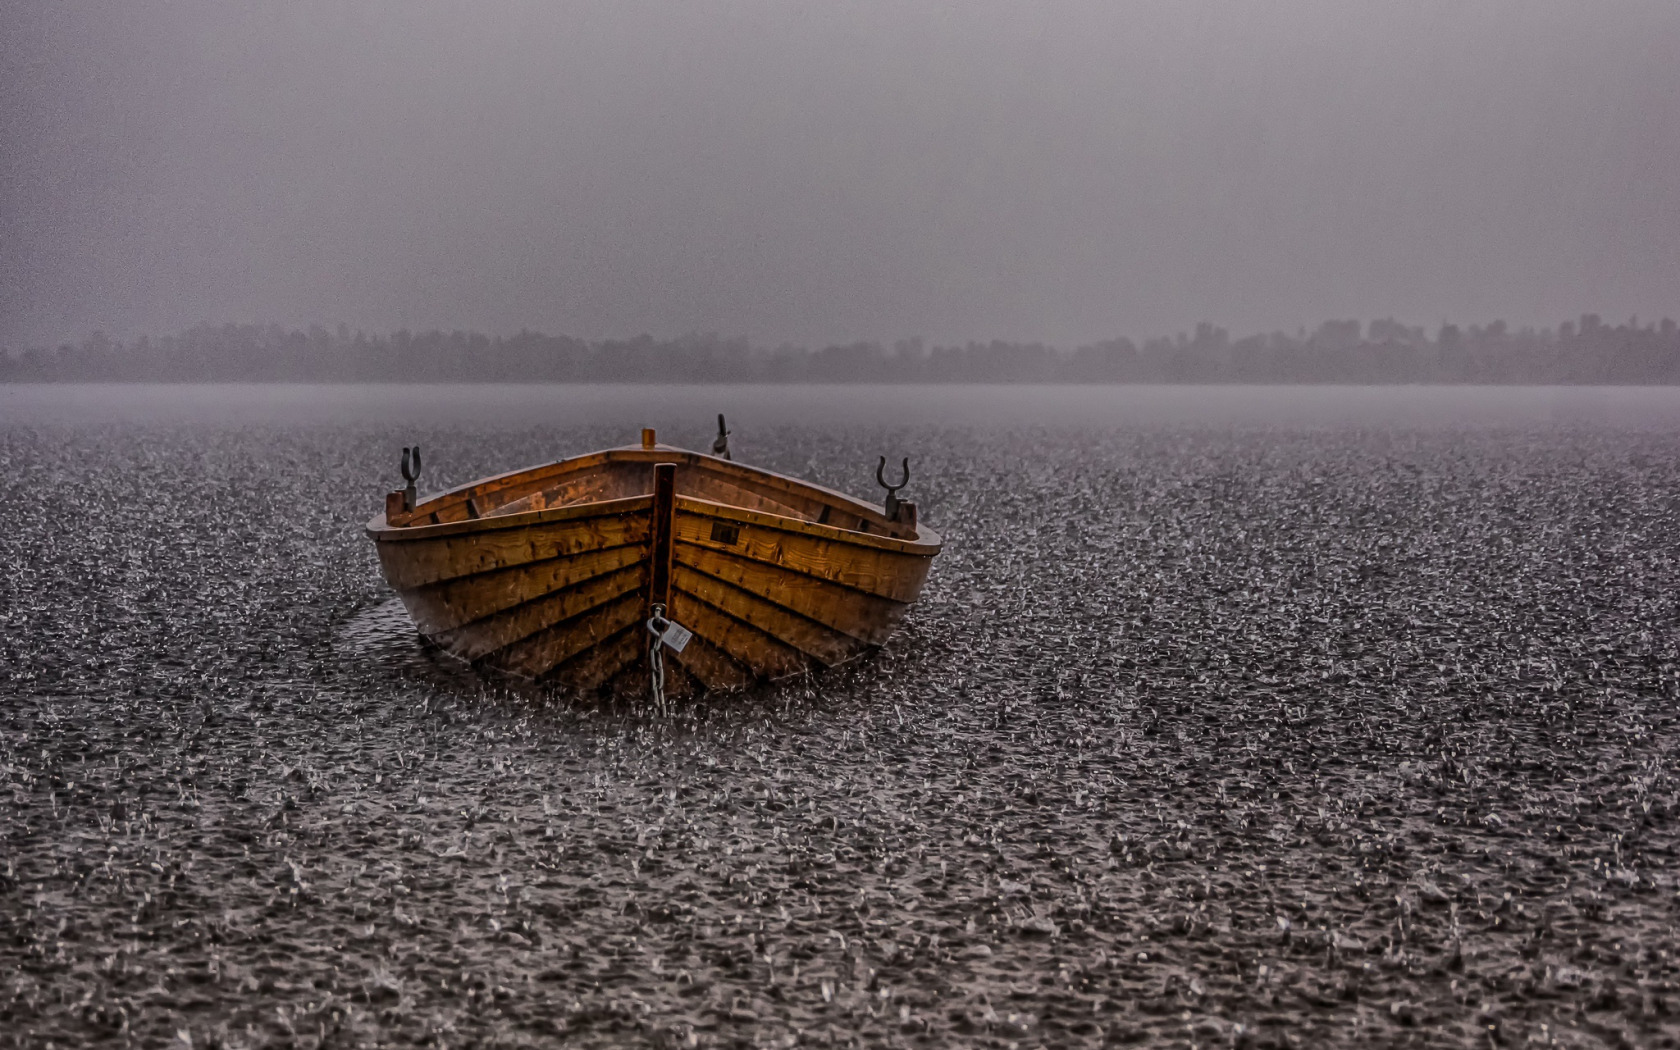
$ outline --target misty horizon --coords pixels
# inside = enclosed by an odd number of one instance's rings
[[[1554,327],[1514,329],[1503,321],[1467,326],[1443,324],[1434,333],[1390,319],[1325,321],[1314,329],[1238,336],[1205,321],[1190,332],[1138,341],[1123,336],[1069,348],[994,340],[932,346],[920,338],[807,347],[755,345],[747,339],[696,334],[661,341],[645,334],[628,339],[592,340],[527,331],[508,337],[456,330],[371,334],[347,327],[199,326],[172,336],[123,343],[98,333],[79,344],[0,353],[0,382],[129,381],[687,383],[1228,383],[1680,385],[1680,325],[1673,320],[1611,324],[1588,314]]]
[[[1680,311],[1680,6],[1664,2],[1590,6],[1548,2],[1202,5],[1070,3],[1047,7],[862,3],[807,8],[735,0],[703,5],[293,4],[280,8],[141,0],[116,7],[75,2],[28,7],[1,32],[0,345],[15,348],[180,331],[201,322],[347,325],[369,331],[565,332],[584,339],[736,332],[759,346],[998,340],[1068,346],[1186,329],[1211,318],[1235,331],[1295,331],[1329,318],[1506,319],[1514,330],[1580,315],[1663,317]]]

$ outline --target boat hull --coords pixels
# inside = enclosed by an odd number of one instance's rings
[[[929,529],[892,522],[879,508],[804,482],[682,450],[632,449],[608,452],[475,483],[421,504],[405,523],[378,517],[368,524],[382,570],[428,641],[471,664],[579,692],[645,696],[649,689],[649,619],[656,605],[694,635],[681,652],[664,649],[667,697],[733,690],[842,663],[885,643],[921,591],[940,543]],[[502,497],[501,512],[458,517],[451,508],[465,504],[467,512]],[[663,497],[654,476],[661,463],[673,479]]]

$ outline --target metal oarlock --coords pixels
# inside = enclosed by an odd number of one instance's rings
[[[712,445],[712,455],[728,460],[732,458],[730,452],[728,442],[729,431],[726,427],[724,414],[719,413],[717,418],[718,422],[718,433]]]
[[[902,463],[903,478],[897,485],[889,485],[884,479],[884,470],[886,458],[883,454],[880,458],[877,469],[877,480],[880,486],[888,491],[884,506],[887,518],[898,521],[901,502],[897,495],[898,490],[904,487],[910,479],[910,473],[907,456]]]
[[[422,471],[421,449],[417,445],[412,447],[403,447],[401,473],[407,484],[403,494],[403,511],[413,511],[417,501],[416,482]]]

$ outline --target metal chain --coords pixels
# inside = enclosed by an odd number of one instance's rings
[[[665,627],[668,623],[664,616],[665,608],[663,604],[655,603],[651,608],[652,613],[646,625],[652,638],[649,651],[651,695],[657,709],[664,711],[666,704],[664,692],[665,673],[663,661],[663,636]]]

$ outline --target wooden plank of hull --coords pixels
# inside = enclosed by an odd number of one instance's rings
[[[931,558],[920,554],[908,554],[748,521],[729,515],[695,509],[697,501],[679,500],[674,533],[679,543],[726,553],[732,556],[790,569],[802,574],[900,602],[911,602],[919,595]],[[734,536],[732,541],[718,536],[713,523],[722,523]]]
[[[749,624],[783,644],[798,650],[815,663],[826,666],[848,659],[870,644],[861,638],[855,637],[733,585],[683,564],[678,563],[674,582],[682,593]]]
[[[920,529],[915,538],[890,535],[884,530],[880,532],[854,530],[838,524],[757,511],[744,507],[688,495],[678,495],[678,511],[729,523],[740,523],[769,529],[779,534],[791,534],[829,541],[869,551],[884,551],[929,559],[939,552],[939,541],[929,532],[929,539],[922,539]]]
[[[706,692],[705,688],[683,665],[679,660],[666,661],[665,695],[670,699],[684,699],[698,696]],[[632,676],[629,684],[633,693],[647,694],[648,685],[646,677],[645,665],[633,665],[628,671]]]
[[[626,672],[642,663],[640,657],[650,637],[641,616],[637,615],[633,621],[608,638],[551,669],[541,679],[573,692],[586,693],[598,688],[622,672]]]
[[[645,586],[646,566],[638,560],[613,572],[608,572],[444,632],[428,634],[432,640],[463,659],[476,661],[564,621],[569,620],[632,591],[639,591]],[[639,548],[620,548],[619,551],[639,552]]]
[[[570,620],[552,626],[482,658],[481,664],[529,678],[541,678],[561,663],[599,645],[631,624],[640,624],[643,619],[643,592],[633,591]]]
[[[754,626],[730,616],[691,594],[679,591],[671,595],[672,618],[695,633],[699,638],[728,654],[731,659],[757,677],[780,677],[810,669],[811,661],[804,653]]]
[[[434,637],[461,629],[472,623],[634,565],[643,565],[646,552],[642,545],[627,545],[542,561],[444,581],[405,592],[402,599],[422,633]]]
[[[776,565],[705,547],[679,543],[675,552],[678,564],[734,586],[848,636],[871,645],[882,644],[902,620],[907,605]]]
[[[689,642],[681,654],[674,654],[667,648],[665,655],[667,665],[673,662],[680,663],[705,691],[725,691],[742,688],[752,684],[759,677],[749,668],[738,663],[724,651],[697,634]]]
[[[498,518],[489,518],[468,524],[486,527],[439,537],[380,541],[376,545],[387,580],[400,592],[450,579],[608,548],[647,543],[648,533],[647,499],[621,502],[639,505],[550,520],[538,520],[516,527],[505,527]],[[435,526],[431,528],[456,528],[460,526]]]
[[[638,657],[625,665],[600,688],[603,692],[618,698],[651,700],[649,673],[644,653],[638,650]],[[669,700],[685,699],[699,695],[706,691],[678,660],[667,659],[665,663],[664,695]]]

